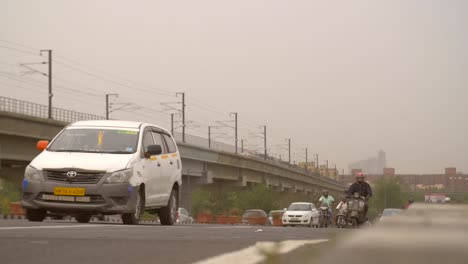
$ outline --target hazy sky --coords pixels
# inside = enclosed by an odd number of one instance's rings
[[[292,138],[295,160],[303,160],[303,149],[307,146],[311,155],[318,152],[321,163],[326,159],[339,168],[347,168],[348,163],[375,155],[380,148],[387,153],[387,164],[401,173],[441,173],[446,166],[455,166],[461,171],[468,172],[468,1],[407,1],[343,1],[279,0],[117,1],[43,1],[0,0],[0,40],[12,41],[28,47],[0,41],[0,95],[47,104],[46,78],[37,74],[21,76],[18,63],[44,61],[41,57],[9,49],[5,47],[36,53],[36,49],[54,49],[54,100],[55,106],[104,115],[104,93],[119,93],[118,103],[132,102],[149,108],[163,110],[162,102],[178,102],[174,93],[184,91],[187,95],[187,119],[193,121],[186,132],[206,136],[206,126],[228,120],[230,111],[239,113],[241,139],[249,137],[248,144],[260,146],[259,125],[267,125],[270,151],[277,153],[286,146],[285,138]],[[112,117],[148,120],[169,127],[170,117],[166,114],[140,109],[132,113],[121,111],[112,113]],[[86,73],[102,76],[107,72],[120,78],[109,77],[114,83],[95,78]]]

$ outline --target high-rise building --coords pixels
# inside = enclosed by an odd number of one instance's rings
[[[358,161],[349,165],[349,171],[352,171],[356,169],[361,169],[364,174],[381,174],[383,170],[386,166],[386,155],[384,151],[380,150],[377,155],[378,156],[368,158],[364,160]]]

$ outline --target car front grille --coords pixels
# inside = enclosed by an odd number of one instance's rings
[[[43,170],[43,174],[46,180],[51,181],[64,182],[80,184],[94,184],[98,182],[104,176],[105,172],[97,171],[81,171],[75,170],[69,169],[71,170]],[[70,171],[76,171],[76,176],[72,177],[68,177],[66,173]]]
[[[70,203],[89,204],[100,204],[105,203],[105,199],[100,195],[86,195],[83,197],[89,197],[91,201],[87,202],[77,202],[71,201],[55,200],[57,201],[51,200],[46,200],[42,198],[42,196],[43,194],[52,196],[54,195],[53,193],[45,192],[41,192],[36,198],[37,200],[50,202],[53,203]]]

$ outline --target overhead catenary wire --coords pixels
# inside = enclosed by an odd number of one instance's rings
[[[39,57],[39,53],[35,53],[33,52],[27,51],[12,47],[4,46],[5,45],[0,45],[0,48],[6,49],[17,52],[25,54],[37,56]]]
[[[151,97],[151,104],[155,103],[152,99],[152,95],[158,95],[170,97],[176,97],[175,93],[158,87],[152,87],[148,89],[147,85],[143,85],[133,81],[123,78],[120,76],[85,64],[59,53],[55,55],[54,63],[63,69],[65,68],[91,77],[98,80],[114,85],[112,88],[106,89],[101,86],[96,86],[96,88],[90,88],[83,85],[77,85],[62,78],[60,82],[56,82],[58,88],[62,91],[67,91],[70,93],[75,93],[97,98],[102,97],[98,92],[108,93],[110,89],[114,92],[125,93],[131,89],[131,97],[144,97],[144,99],[138,101],[140,105],[145,105]],[[206,121],[206,113],[210,113],[214,116],[223,117],[229,116],[229,113],[236,109],[229,109],[229,112],[217,108],[194,96],[187,94],[190,102],[188,106],[190,110],[189,116],[196,116],[198,115],[190,113],[196,109],[202,121],[197,123],[207,126],[212,122]],[[8,40],[0,40],[0,47],[12,51],[30,55],[39,56],[39,49]],[[244,127],[256,131],[259,127],[259,123],[244,117],[239,119],[239,127]],[[146,112],[154,113],[169,114],[153,108],[148,108]],[[242,132],[249,136],[253,136],[251,132]],[[75,88],[70,87],[64,83],[79,87]],[[269,139],[269,142],[274,142],[279,140]],[[191,128],[191,130],[196,130],[199,128]],[[54,79],[60,79],[55,75]],[[267,149],[271,148],[268,145]]]
[[[83,68],[87,68],[92,70],[93,71],[101,73],[102,75],[106,75],[112,78],[119,79],[124,82],[131,83],[134,85],[143,87],[148,86],[143,84],[123,78],[115,74],[110,73],[94,67],[89,66],[75,60],[66,57],[62,55],[55,55],[65,61],[75,64]],[[172,91],[170,91],[155,87],[151,87],[151,89],[147,89],[148,91],[153,93],[154,91],[152,90],[158,90],[166,95],[171,96],[174,94]]]

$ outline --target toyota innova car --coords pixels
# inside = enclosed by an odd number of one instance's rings
[[[22,204],[26,211],[26,218],[31,221],[42,221],[49,214],[65,214],[74,216],[78,222],[88,223],[92,215],[122,214],[123,224],[138,224],[141,215],[145,210],[159,215],[161,225],[173,225],[176,220],[181,184],[182,165],[180,155],[175,141],[168,131],[158,126],[139,122],[102,120],[98,121],[80,121],[67,126],[49,143],[45,141],[38,141],[37,148],[42,152],[26,167],[23,183],[23,193]]]

